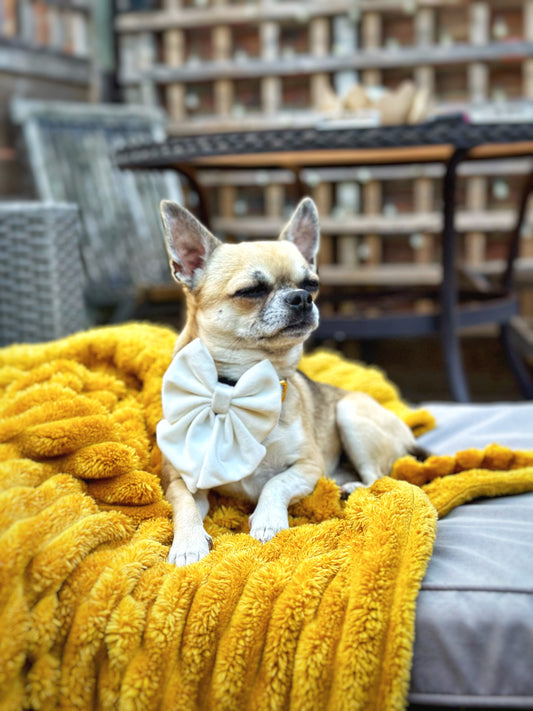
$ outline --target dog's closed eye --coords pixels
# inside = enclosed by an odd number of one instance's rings
[[[259,282],[259,283],[246,287],[239,289],[235,292],[234,291],[233,297],[242,298],[261,298],[265,297],[270,293],[271,289],[270,285],[265,282]]]
[[[302,285],[301,283],[301,288],[311,293],[316,292],[319,288],[319,284],[318,280],[309,278],[303,281]]]

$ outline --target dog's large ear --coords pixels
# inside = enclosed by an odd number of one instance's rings
[[[160,204],[160,210],[166,237],[166,243],[171,272],[174,279],[185,284],[191,291],[195,287],[208,258],[220,243],[188,210],[174,202],[164,199]]]
[[[316,262],[316,256],[319,250],[320,232],[318,213],[316,206],[312,199],[308,197],[302,200],[297,207],[290,220],[281,233],[279,239],[290,241],[295,244],[308,262],[314,266]]]

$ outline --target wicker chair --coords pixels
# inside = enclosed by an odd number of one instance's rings
[[[87,283],[86,296],[89,304],[112,321],[122,321],[136,315],[137,306],[148,298],[150,287],[168,284],[170,280],[158,205],[163,197],[182,202],[181,184],[173,171],[123,171],[116,167],[113,156],[116,150],[150,140],[165,139],[164,114],[156,109],[115,105],[98,105],[26,100],[17,98],[11,102],[11,118],[20,129],[21,146],[31,175],[36,196],[41,200],[78,203],[82,225],[81,252]]]
[[[29,202],[0,202],[0,281],[2,285],[0,300],[0,346],[16,342],[36,342],[59,338],[88,326],[89,320],[83,293],[84,278],[79,250],[80,224],[77,207],[73,204]]]

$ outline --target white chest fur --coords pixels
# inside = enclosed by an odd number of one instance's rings
[[[282,418],[278,424],[267,437],[263,443],[267,450],[265,456],[254,473],[245,479],[220,486],[216,489],[226,495],[249,499],[252,503],[256,503],[266,482],[274,476],[283,472],[293,465],[300,457],[305,441],[305,435],[303,425],[300,417],[296,417],[289,422]]]

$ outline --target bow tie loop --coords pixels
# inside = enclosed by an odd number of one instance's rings
[[[278,422],[281,410],[282,394],[277,374],[269,360],[261,361],[245,372],[233,387],[219,382],[215,364],[210,353],[200,339],[196,339],[178,352],[164,376],[162,394],[163,418],[157,427],[157,442],[162,452],[180,473],[190,491],[194,493],[199,489],[206,489],[241,480],[254,472],[266,453],[263,442]]]

